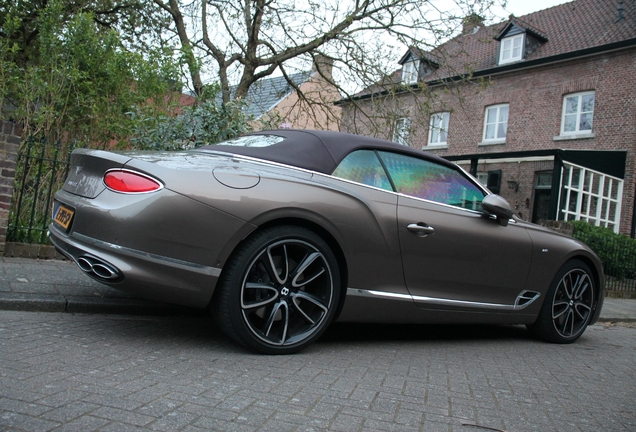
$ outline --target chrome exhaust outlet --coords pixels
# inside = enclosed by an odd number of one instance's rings
[[[80,256],[76,261],[81,270],[87,274],[97,279],[112,282],[116,281],[122,278],[122,274],[117,268],[102,260],[91,256]]]

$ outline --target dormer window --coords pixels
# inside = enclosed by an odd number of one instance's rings
[[[539,30],[525,23],[511,20],[504,27],[498,35],[494,39],[499,42],[499,47],[498,64],[502,65],[521,61],[528,58],[541,46],[549,41],[547,36]]]
[[[439,68],[439,64],[436,60],[435,56],[430,53],[425,52],[415,47],[410,47],[398,62],[398,64],[402,66],[401,71],[401,83],[405,85],[411,85],[416,84]]]
[[[500,43],[500,49],[499,64],[503,64],[522,60],[523,52],[524,38],[524,34],[520,34],[502,39]]]
[[[402,82],[406,84],[413,84],[417,83],[418,79],[418,74],[419,70],[420,62],[419,60],[412,60],[404,63],[402,67]]]

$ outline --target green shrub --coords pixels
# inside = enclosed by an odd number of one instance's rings
[[[590,225],[590,224],[584,221],[575,221],[571,223],[574,227],[573,237],[578,240],[586,244],[599,256],[604,268],[605,274],[620,280],[630,278],[634,278],[636,274],[636,240],[621,234],[614,233],[612,229]]]
[[[224,104],[219,103],[212,97],[210,98],[198,98],[194,105],[183,107],[179,115],[160,113],[155,113],[145,107],[141,107],[130,114],[135,123],[130,140],[124,143],[124,148],[139,150],[168,150],[175,151],[198,147],[209,144],[213,144],[242,135],[251,131],[249,123],[250,118],[245,114],[245,101],[235,101]]]
[[[32,23],[36,28],[25,37],[22,33],[21,23],[30,2],[13,2],[7,13],[3,10],[6,2],[0,10],[0,118],[10,118],[23,126],[23,142],[30,138],[42,139],[51,144],[60,141],[95,148],[109,147],[111,143],[126,139],[130,136],[135,121],[127,113],[139,106],[148,106],[152,100],[161,109],[177,103],[180,74],[179,68],[170,51],[160,49],[148,50],[143,53],[130,51],[123,39],[123,35],[114,29],[105,29],[96,23],[97,17],[89,13],[79,12],[68,18],[69,1],[61,0],[41,1],[45,6],[33,13]],[[33,39],[28,48],[15,41]]]

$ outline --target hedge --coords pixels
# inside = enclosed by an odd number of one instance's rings
[[[574,221],[570,223],[574,226],[573,237],[578,240],[586,244],[599,256],[604,268],[605,274],[620,280],[632,278],[636,275],[636,240],[621,234],[616,234],[612,229],[591,225],[584,221]]]

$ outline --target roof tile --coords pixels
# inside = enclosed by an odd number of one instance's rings
[[[468,72],[489,69],[497,66],[499,43],[494,39],[511,20],[520,26],[539,34],[548,40],[528,56],[525,60],[534,60],[636,38],[636,0],[624,0],[624,18],[617,22],[619,1],[615,0],[578,0],[532,13],[519,18],[513,17],[502,23],[481,28],[473,34],[459,36],[433,50],[433,54],[446,60],[443,67],[426,80],[433,80]]]

